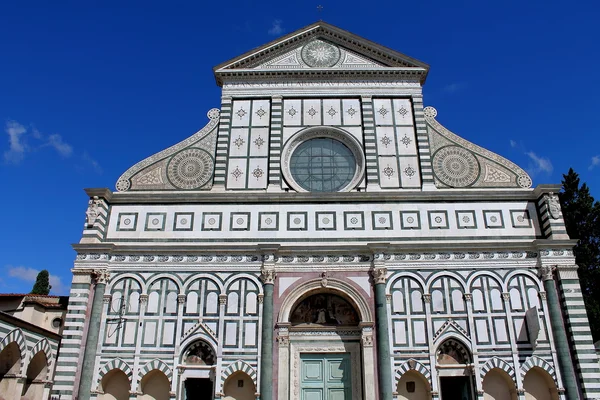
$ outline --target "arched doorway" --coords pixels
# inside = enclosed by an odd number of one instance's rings
[[[44,388],[48,372],[47,359],[46,355],[43,351],[39,351],[30,361],[26,373],[26,379],[22,394],[23,397],[29,400],[35,400],[42,399],[44,394]]]
[[[311,281],[297,287],[283,301],[279,315],[277,343],[278,349],[278,398],[297,400],[306,398],[352,400],[375,397],[374,381],[375,383],[372,314],[366,302],[353,287],[341,281],[325,278]]]
[[[228,377],[223,386],[224,400],[254,400],[255,398],[256,388],[252,379],[252,378],[242,371],[238,371]]]
[[[21,365],[21,353],[19,347],[16,342],[10,342],[0,353],[0,398],[13,398],[15,393],[20,393],[20,386],[17,390],[18,380],[17,378],[20,373]]]
[[[429,383],[425,377],[420,373],[414,370],[410,370],[403,374],[401,378],[398,382],[396,390],[398,394],[397,400],[430,400],[432,397]]]
[[[492,368],[485,376],[482,383],[484,394],[484,400],[517,400],[517,394],[514,382],[506,372],[498,368]]]
[[[534,367],[527,372],[523,381],[523,387],[525,391],[525,400],[559,400],[558,393],[555,382],[549,374],[544,370],[538,367]]]
[[[439,379],[439,389],[441,400],[471,400],[475,399],[472,374],[472,358],[470,352],[467,348],[461,341],[454,339],[447,339],[440,344],[436,352],[436,367]]]
[[[100,388],[103,393],[99,395],[98,400],[129,400],[130,383],[126,374],[121,369],[113,369],[106,374],[105,374],[101,381]]]
[[[188,400],[208,398],[214,398],[215,387],[214,389],[215,372],[214,369],[216,364],[217,358],[214,348],[206,341],[201,339],[195,341],[186,347],[182,355],[180,370],[182,370],[181,377],[181,387],[180,392],[184,394],[183,400]]]
[[[155,369],[145,374],[140,383],[140,388],[142,393],[142,397],[138,397],[139,400],[168,400],[170,397],[170,382],[166,375],[160,370]]]

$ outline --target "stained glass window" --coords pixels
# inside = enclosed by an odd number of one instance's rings
[[[351,182],[355,174],[356,168],[356,161],[350,149],[341,142],[334,139],[322,137],[308,140],[300,144],[293,153],[290,160],[290,171],[297,184],[307,191],[316,192],[333,192],[341,190]]]

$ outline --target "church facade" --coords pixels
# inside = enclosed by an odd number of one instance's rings
[[[216,67],[214,73],[222,92],[220,109],[210,109],[206,126],[186,139],[132,166],[117,180],[116,189],[86,189],[90,197],[86,225],[77,252],[65,330],[57,363],[52,396],[62,399],[230,399],[244,400],[499,399],[600,399],[600,371],[584,307],[573,253],[556,194],[560,185],[531,186],[530,176],[515,164],[452,133],[438,122],[436,109],[424,106],[422,91],[429,67],[424,63],[320,21]]]

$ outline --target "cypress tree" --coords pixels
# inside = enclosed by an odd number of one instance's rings
[[[580,185],[580,179],[577,173],[571,168],[567,174],[563,175],[562,189],[559,195],[567,232],[572,240],[577,238],[578,242],[574,249],[574,253],[577,265],[583,297],[594,341],[600,340],[600,203],[594,199],[585,183]]]
[[[44,269],[38,273],[37,278],[36,276],[36,281],[30,294],[44,295],[48,295],[52,286],[49,283],[49,275],[48,271]]]

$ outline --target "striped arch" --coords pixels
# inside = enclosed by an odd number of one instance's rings
[[[172,371],[166,363],[158,359],[154,359],[147,363],[139,370],[138,375],[138,382],[141,382],[142,378],[148,373],[155,369],[160,371],[164,373],[170,382],[172,382]]]
[[[557,381],[555,373],[555,368],[546,361],[536,356],[531,356],[522,364],[521,369],[521,375],[523,379],[526,374],[531,368],[538,367],[548,372],[556,384]]]
[[[30,363],[32,359],[36,356],[37,352],[43,351],[46,357],[46,364],[48,367],[48,380],[51,376],[51,371],[50,367],[52,363],[53,359],[53,355],[52,350],[48,341],[46,338],[44,338],[36,343],[29,353],[28,364]]]
[[[130,367],[126,362],[119,358],[115,359],[111,360],[104,364],[99,373],[98,378],[97,384],[99,386],[104,376],[110,371],[114,369],[119,369],[125,373],[131,385],[132,371]]]
[[[255,369],[253,368],[247,363],[241,360],[237,360],[229,365],[226,369],[223,370],[222,375],[222,381],[225,382],[229,376],[238,371],[246,373],[253,381],[256,386],[258,381],[256,381],[257,375]]]
[[[505,361],[500,359],[497,357],[493,357],[492,359],[488,360],[480,370],[480,375],[482,380],[484,379],[486,374],[491,370],[495,368],[499,368],[508,374],[516,385],[516,375],[513,367]]]
[[[19,348],[21,355],[21,366],[26,354],[26,342],[23,334],[21,330],[17,328],[8,333],[2,340],[0,343],[0,352],[2,352],[6,346],[8,346],[11,342],[15,342]]]
[[[395,373],[396,383],[401,379],[402,375],[411,370],[418,372],[424,376],[429,384],[431,389],[432,386],[431,381],[431,375],[430,370],[417,360],[413,359],[410,359],[404,363],[397,369]]]

